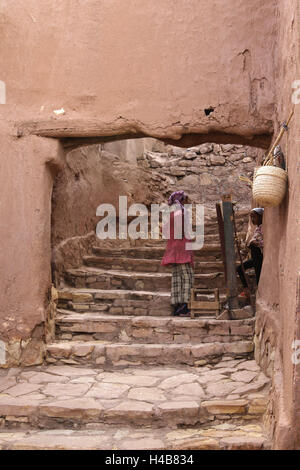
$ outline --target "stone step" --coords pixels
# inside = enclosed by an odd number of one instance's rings
[[[68,285],[81,288],[86,287],[104,289],[112,289],[139,290],[156,291],[160,292],[165,291],[170,291],[171,287],[171,273],[157,273],[139,272],[133,271],[129,272],[120,270],[104,270],[104,269],[82,266],[81,268],[65,270],[65,280]],[[195,287],[212,288],[224,287],[224,276],[222,272],[217,272],[208,274],[195,273]]]
[[[244,221],[246,217],[246,221],[248,220],[250,208],[248,209],[235,210],[235,218],[236,222],[240,221]],[[205,207],[205,219],[206,223],[211,224],[209,223],[216,224],[217,222],[217,218],[216,213],[214,208],[213,212],[209,211],[211,213],[207,214],[206,212],[207,210]]]
[[[271,444],[263,427],[260,423],[250,424],[223,424],[200,427],[189,427],[184,429],[164,428],[141,429],[136,427],[109,425],[94,423],[88,423],[85,429],[76,430],[70,429],[32,430],[27,432],[6,430],[0,434],[0,450],[36,450],[40,451],[47,450],[128,450],[271,450]],[[122,459],[121,455],[114,458]]]
[[[77,312],[98,311],[112,315],[128,314],[132,315],[171,316],[170,296],[170,292],[164,292],[142,291],[114,289],[110,290],[102,289],[70,289],[58,290],[58,308],[71,309]]]
[[[96,267],[102,269],[122,270],[140,272],[158,272],[162,273],[171,272],[172,268],[171,265],[165,266],[161,266],[161,260],[151,259],[128,258],[124,257],[117,258],[98,256],[83,256],[83,262],[85,266]],[[206,274],[218,272],[223,272],[223,261],[199,261],[197,260],[194,267],[196,272]]]
[[[87,312],[92,311],[112,315],[122,315],[149,316],[170,316],[172,312],[170,301],[170,292],[136,291],[122,290],[118,289],[112,290],[90,289],[70,289],[58,290],[58,308],[67,309],[69,313],[78,312]],[[214,301],[214,295],[202,295],[202,300],[207,301]],[[226,298],[226,294],[220,291],[220,300],[225,302]]]
[[[11,369],[1,381],[0,411],[2,430],[18,427],[24,430],[37,428],[42,429],[86,429],[92,425],[102,426],[109,425],[160,428],[164,427],[191,426],[230,423],[236,425],[256,423],[261,420],[267,406],[270,381],[259,369],[254,361],[240,360],[229,360],[212,367],[197,368],[193,367],[180,367],[124,368],[120,371],[68,366],[46,366],[21,369]]]
[[[80,333],[81,338],[85,335],[87,341],[100,340],[117,342],[162,344],[175,343],[189,343],[194,344],[211,343],[216,342],[223,343],[252,340],[254,333],[255,319],[243,320],[217,320],[209,318],[194,318],[196,319],[185,318],[167,317],[163,318],[147,316],[106,315],[91,312],[82,314],[65,312],[65,310],[58,310],[56,320],[56,338],[69,340],[76,339]]]
[[[164,344],[119,342],[115,343],[103,340],[86,341],[86,336],[83,334],[76,336],[72,341],[67,340],[54,342],[46,345],[46,362],[51,363],[100,366],[105,367],[115,367],[153,365],[175,365],[182,364],[192,366],[205,363],[215,363],[220,361],[224,357],[239,357],[252,358],[254,348],[252,340],[247,340],[227,342],[219,342],[198,344],[186,343],[170,343]]]
[[[216,243],[220,243],[219,230],[218,226],[215,222],[209,224],[205,223],[204,228],[204,240],[205,244]],[[238,221],[236,224],[236,228],[238,236],[244,239],[246,235],[248,226],[242,221]],[[147,243],[154,244],[166,243],[166,241],[161,235],[159,239],[153,239],[150,230],[148,233],[148,238],[141,241]],[[193,225],[192,229],[195,234],[197,230],[196,225]],[[140,241],[142,239],[137,239]]]
[[[123,258],[148,259],[152,259],[161,260],[164,254],[165,250],[166,242],[165,245],[156,247],[157,246],[140,246],[132,248],[115,249],[113,248],[106,248],[94,246],[92,250],[95,255],[107,258]],[[210,261],[221,260],[221,248],[219,244],[212,244],[205,246],[200,250],[194,250],[194,255],[196,260],[205,258],[205,261]]]
[[[215,223],[209,227],[205,226],[204,231],[204,246],[212,244],[220,244],[219,230]],[[151,232],[149,232],[147,239],[140,240],[144,243],[149,243],[154,245],[158,244],[158,246],[162,244],[162,245],[166,245],[167,241],[163,238],[155,239],[151,237]],[[237,224],[237,236],[240,238],[245,239],[246,235],[246,231],[242,229],[244,228],[242,224]],[[193,226],[193,232],[196,233],[196,226]]]

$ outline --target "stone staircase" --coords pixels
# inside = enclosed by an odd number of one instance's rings
[[[55,341],[47,345],[45,365],[0,372],[0,449],[256,449],[270,448],[270,444],[262,423],[268,400],[269,381],[260,370],[253,359],[254,318],[239,320],[219,320],[209,317],[200,317],[195,319],[172,317],[170,313],[170,272],[159,265],[164,249],[163,243],[149,241],[147,245],[115,250],[110,248],[94,247],[93,253],[83,258],[83,265],[79,268],[66,270],[58,295]],[[204,248],[196,254],[196,284],[203,287],[219,287],[224,298],[224,278],[222,270],[220,247],[217,242],[216,223],[213,219],[206,227],[207,237]],[[243,228],[243,216],[238,217],[239,228]]]

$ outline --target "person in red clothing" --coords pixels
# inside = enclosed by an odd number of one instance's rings
[[[188,203],[188,196],[182,191],[176,191],[168,198],[168,204],[171,210],[170,217],[170,226],[164,226],[163,230],[170,229],[167,245],[161,264],[164,265],[172,265],[171,304],[173,308],[173,316],[188,316],[190,313],[188,305],[194,280],[194,263],[193,250],[186,250],[186,244],[191,240],[185,236],[184,229],[184,222],[185,210],[184,205]],[[181,226],[181,230],[177,229]]]

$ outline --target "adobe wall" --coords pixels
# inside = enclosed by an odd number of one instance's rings
[[[0,130],[1,150],[2,154],[0,162],[1,191],[0,216],[1,223],[0,228],[1,249],[0,254],[0,284],[1,288],[0,315],[0,340],[6,347],[5,366],[21,364],[31,365],[42,362],[44,343],[46,335],[45,321],[49,311],[49,300],[51,281],[50,260],[51,198],[54,176],[62,166],[65,156],[57,140],[31,136],[18,140],[9,136],[9,129],[1,125]]]
[[[166,0],[162,2],[112,0],[108,2],[96,0],[73,0],[44,2],[13,0],[2,0],[0,7],[1,72],[0,121],[1,143],[1,168],[0,177],[1,199],[1,244],[0,277],[1,293],[0,316],[0,340],[6,343],[9,353],[5,366],[21,363],[28,364],[41,361],[45,319],[49,313],[50,264],[50,237],[51,195],[54,176],[63,159],[59,142],[48,137],[90,139],[152,136],[164,139],[177,139],[177,145],[188,146],[208,141],[245,144],[267,147],[274,128],[289,113],[292,81],[300,79],[299,62],[299,3],[294,0],[251,0],[232,0],[224,2],[217,0]],[[293,339],[299,338],[299,310],[296,299],[300,255],[294,244],[299,232],[297,214],[299,210],[299,107],[284,147],[288,159],[290,189],[288,198],[279,209],[267,209],[265,220],[266,255],[259,292],[257,332],[264,332],[257,342],[257,357],[265,367],[262,350],[269,337],[275,366],[273,419],[275,442],[278,447],[285,448],[297,445],[294,429],[299,428],[299,370],[291,361],[291,346]],[[6,86],[5,100],[3,96],[3,82]],[[278,273],[278,283],[272,281]],[[62,108],[62,114],[54,114]]]
[[[281,145],[287,160],[289,183],[288,195],[281,207],[265,210],[264,225],[265,253],[257,303],[256,344],[256,358],[268,374],[273,376],[273,404],[270,418],[274,434],[274,447],[283,449],[300,447],[300,365],[293,364],[292,356],[295,351],[292,346],[293,340],[300,340],[300,306],[299,295],[300,255],[299,244],[300,222],[300,188],[299,184],[300,170],[300,104],[297,104],[289,132],[283,137]],[[293,106],[292,95],[296,90],[291,89],[293,82],[300,79],[300,65],[298,59],[300,55],[300,3],[292,0],[278,2],[277,20],[279,33],[276,44],[276,67],[275,71],[276,91],[276,108],[275,121],[277,134],[281,122],[287,119]]]
[[[77,139],[111,140],[116,138],[152,136],[164,139],[176,139],[178,145],[215,141],[267,146],[273,130],[274,91],[272,54],[276,32],[273,23],[275,0],[246,2],[242,0],[232,0],[225,2],[200,0],[152,2],[145,0],[113,0],[109,2],[97,0],[73,0],[44,2],[13,0],[3,0],[0,5],[1,75],[0,99],[1,159],[0,187],[2,192],[1,219],[8,222],[1,225],[1,244],[8,249],[1,252],[1,297],[0,309],[1,341],[28,339],[47,316],[47,294],[50,284],[50,203],[54,172],[46,162],[58,158],[59,144],[47,138],[61,138],[64,146],[78,144]],[[6,361],[5,366],[20,361],[20,351],[19,350]],[[54,110],[64,110],[56,115]],[[205,113],[212,106],[213,112]]]
[[[1,80],[6,83],[7,95],[4,118],[18,123],[14,132],[20,136],[33,133],[43,136],[82,137],[124,135],[151,135],[155,137],[178,139],[184,134],[199,134],[197,143],[220,140],[226,143],[246,143],[247,139],[255,145],[268,145],[273,128],[274,93],[273,82],[274,12],[276,1],[214,0],[166,0],[162,1],[109,0],[57,0],[38,2],[34,0],[2,0],[0,8],[1,55],[0,60]],[[62,109],[66,112],[57,116],[53,111]],[[211,107],[213,111],[207,116],[204,111]],[[186,147],[193,145],[191,136],[191,143],[183,142]]]

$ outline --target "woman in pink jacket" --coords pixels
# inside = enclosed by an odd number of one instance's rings
[[[191,290],[194,280],[194,273],[193,269],[194,265],[193,250],[186,250],[186,245],[191,240],[185,236],[184,229],[184,216],[185,212],[184,205],[188,203],[188,196],[182,191],[176,191],[168,198],[168,204],[171,210],[170,217],[170,238],[168,239],[167,246],[161,264],[164,265],[172,265],[171,301],[174,316],[188,316],[190,312],[188,308],[188,304],[190,299]],[[181,225],[182,229],[181,238],[176,238],[176,228]],[[166,231],[166,225],[162,230]]]

